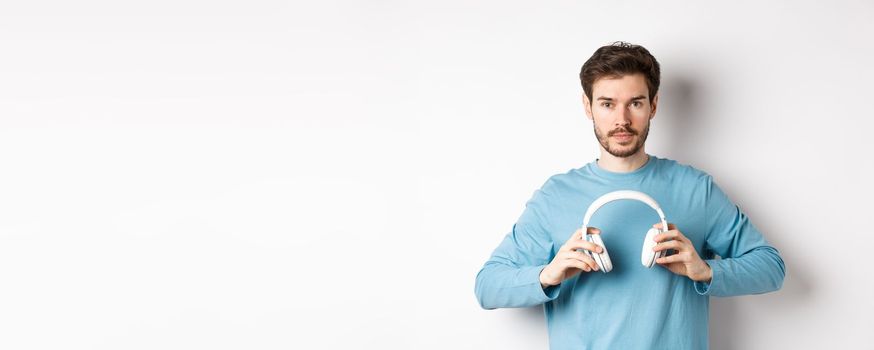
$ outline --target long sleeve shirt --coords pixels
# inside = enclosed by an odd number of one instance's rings
[[[776,249],[770,245],[749,219],[716,184],[711,176],[690,166],[650,155],[645,165],[635,171],[624,173],[611,172],[599,167],[597,161],[549,178],[527,203],[524,212],[476,276],[475,293],[482,308],[488,309],[544,305],[551,349],[707,349],[709,298],[764,293],[781,289],[785,273],[784,263]],[[539,279],[540,272],[555,256],[560,248],[582,224],[584,213],[594,200],[604,194],[618,190],[634,190],[646,193],[657,201],[669,223],[673,223],[693,244],[698,253],[713,270],[710,283],[695,282],[684,276],[677,275],[657,264],[648,269],[639,262],[644,237],[653,224],[661,222],[656,211],[644,203],[632,200],[613,201],[600,208],[591,219],[589,227],[598,227],[613,264],[612,272],[582,272],[556,286],[542,288]]]

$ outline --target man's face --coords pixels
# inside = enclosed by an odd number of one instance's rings
[[[658,98],[657,94],[652,102],[648,96],[648,88],[645,78],[642,74],[633,74],[614,78],[607,77],[596,80],[592,87],[592,102],[584,94],[583,98],[587,116],[593,120],[595,134],[602,147],[613,156],[624,158],[633,155],[642,149],[648,135],[650,121],[655,114]]]

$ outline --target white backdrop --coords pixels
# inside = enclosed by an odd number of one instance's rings
[[[524,349],[547,348],[542,308],[480,310],[473,293],[475,274],[524,209],[525,200],[550,176],[582,165],[597,157],[597,145],[580,103],[579,68],[597,47],[618,39],[645,45],[663,65],[661,101],[646,150],[708,171],[780,251],[788,268],[783,290],[767,295],[711,299],[711,343],[715,349],[862,348],[874,343],[874,285],[866,255],[872,244],[872,159],[871,155],[874,5],[865,1],[732,2],[718,5],[681,2],[379,1],[167,1],[133,2],[56,0],[0,3],[0,349],[307,349],[311,348]]]

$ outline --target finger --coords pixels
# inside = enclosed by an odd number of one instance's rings
[[[598,253],[603,253],[603,247],[591,242],[584,240],[577,240],[570,242],[566,243],[560,250],[568,251],[570,250],[583,249],[593,252]]]
[[[653,238],[655,242],[660,242],[675,239],[682,239],[682,235],[679,231],[675,230],[673,230],[666,232],[657,234]]]
[[[569,245],[574,242],[578,241],[584,238],[582,234],[582,229],[577,229],[565,243],[560,247],[559,251],[566,251],[571,250],[570,246]]]
[[[668,223],[668,230],[675,230],[677,229],[675,224],[671,223]],[[662,230],[662,225],[660,222],[655,224],[652,226],[658,229],[661,230]]]
[[[592,270],[592,267],[588,264],[582,261],[574,259],[564,259],[566,260],[562,260],[561,265],[565,268],[574,268],[582,270],[588,272]]]
[[[582,269],[586,271],[595,271],[599,269],[596,262],[585,254],[580,253],[580,256],[571,256],[564,260],[566,264]],[[582,268],[579,266],[583,266]]]
[[[659,264],[666,264],[678,262],[684,262],[686,258],[686,255],[680,254],[675,254],[677,255],[672,255],[665,257],[658,258],[655,262]]]
[[[569,251],[571,252],[566,252],[561,255],[561,258],[565,259],[581,261],[591,267],[592,270],[598,270],[598,266],[592,257],[585,253],[581,251]]]
[[[583,239],[584,241],[584,236],[582,232],[582,228],[579,228],[574,232],[568,240],[567,242],[569,242],[576,239]],[[599,234],[601,233],[600,229],[593,227],[587,227],[586,229],[586,233],[589,234]]]
[[[668,241],[662,242],[653,247],[653,251],[657,252],[660,251],[668,249],[675,249],[679,251],[680,250],[685,247],[685,243],[681,241],[677,240],[672,240]]]
[[[570,242],[584,238],[582,232],[582,228],[579,228],[574,232],[566,242],[566,244]]]

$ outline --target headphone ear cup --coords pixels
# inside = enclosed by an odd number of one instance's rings
[[[612,265],[607,248],[600,236],[601,235],[596,235],[586,234],[586,240],[595,244],[603,248],[603,253],[599,253],[591,252],[590,254],[603,273],[611,272],[612,268]]]
[[[651,228],[647,233],[644,240],[641,255],[641,262],[644,267],[650,268],[655,265],[655,260],[663,256],[665,251],[656,252],[652,250],[658,243],[654,241],[654,237],[660,233],[660,230],[655,228]]]

